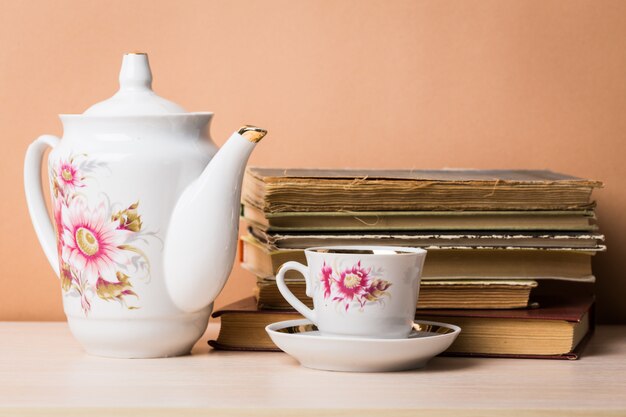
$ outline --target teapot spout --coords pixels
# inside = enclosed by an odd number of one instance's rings
[[[234,133],[213,158],[197,180],[190,184],[179,198],[172,214],[165,241],[164,256],[164,267],[166,287],[172,300],[177,307],[186,312],[200,311],[210,305],[222,290],[232,269],[237,247],[241,192],[241,188],[246,164],[255,146],[266,134],[265,130],[251,126],[244,126],[238,132]]]

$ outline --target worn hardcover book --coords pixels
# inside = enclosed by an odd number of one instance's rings
[[[368,232],[353,233],[349,232],[285,233],[278,232],[270,233],[254,227],[248,227],[249,234],[265,244],[270,249],[299,249],[320,246],[382,245],[419,247],[427,249],[454,248],[507,248],[511,247],[520,248],[556,248],[583,249],[593,251],[599,251],[604,250],[604,236],[598,233],[580,232],[489,232],[485,231],[479,232],[456,231],[444,232],[398,232],[382,231],[374,233]]]
[[[266,213],[259,209],[248,205],[242,205],[242,218],[257,229],[267,232],[362,232],[385,231],[451,231],[455,230],[474,231],[567,231],[593,232],[598,229],[594,212],[589,210],[575,211],[439,211],[407,211],[317,212],[288,212]]]
[[[421,170],[289,169],[249,168],[245,179],[242,197],[244,204],[257,208],[266,213],[299,212],[401,211],[522,210],[589,210],[595,206],[591,198],[592,190],[603,185],[599,182],[548,171],[530,170]]]
[[[440,310],[418,311],[416,315],[418,319],[452,323],[462,327],[462,334],[447,351],[448,354],[479,356],[526,357],[571,359],[578,359],[580,354],[579,345],[592,332],[594,325],[594,296],[550,296],[537,300],[538,308],[508,310]]]
[[[569,359],[577,359],[584,341],[591,333],[594,327],[593,306],[594,300],[592,296],[566,296],[562,297],[547,297],[537,301],[538,308],[506,310],[449,310],[445,311],[433,310],[429,311],[419,310],[416,315],[418,319],[445,322],[458,325],[463,329],[454,344],[446,351],[448,355]],[[228,306],[214,313],[213,317],[221,317],[221,326],[217,340],[212,340],[208,343],[216,349],[237,350],[278,351],[263,328],[269,324],[279,321],[302,318],[297,312],[291,311],[282,312],[258,309],[254,298],[250,297]]]
[[[431,281],[423,280],[421,284],[417,309],[499,309],[524,308],[528,306],[529,298],[532,290],[537,287],[537,282],[533,280],[435,280]],[[293,308],[279,292],[276,282],[261,279],[257,284],[256,293],[257,305],[258,309],[289,310]],[[289,287],[293,294],[307,306],[312,307],[312,299],[306,296],[304,281],[289,282]]]
[[[591,266],[591,260],[596,251],[565,248],[549,248],[545,249],[527,248],[465,248],[429,248],[422,275],[423,280],[470,279],[476,280],[493,279],[560,279],[576,281],[594,281]],[[267,245],[250,235],[245,235],[240,238],[240,260],[243,267],[259,277],[269,279],[276,274],[283,263],[290,261],[306,263],[303,249],[291,249],[271,250]],[[302,280],[301,276],[294,271],[289,271],[286,275],[287,280]]]

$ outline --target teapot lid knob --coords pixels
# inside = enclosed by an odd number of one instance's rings
[[[152,75],[147,54],[142,51],[124,54],[119,75],[119,90],[115,95],[108,99],[92,106],[82,114],[92,116],[115,116],[183,114],[188,113],[181,106],[157,95],[152,89]]]
[[[119,78],[120,90],[129,89],[152,89],[152,75],[147,54],[142,52],[132,52],[124,55],[120,71]]]

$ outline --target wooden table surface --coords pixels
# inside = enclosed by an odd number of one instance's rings
[[[626,416],[626,326],[599,326],[580,361],[530,360],[435,357],[423,370],[394,373],[364,374],[327,372],[304,369],[284,353],[244,353],[213,351],[206,344],[207,338],[215,336],[219,325],[211,324],[191,356],[165,359],[131,360],[99,358],[86,355],[72,338],[65,323],[0,323],[0,416],[151,416],[297,416],[348,415],[388,417],[412,415],[455,416],[553,415],[557,416],[602,415]]]

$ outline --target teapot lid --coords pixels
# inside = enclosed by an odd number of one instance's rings
[[[85,111],[83,115],[106,116],[145,115],[159,115],[188,113],[185,109],[177,104],[158,96],[152,89],[152,75],[146,53],[127,53],[123,57],[119,78],[120,90],[110,98],[95,104]]]

